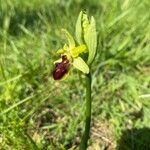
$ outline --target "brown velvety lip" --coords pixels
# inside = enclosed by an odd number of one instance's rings
[[[59,80],[67,73],[68,73],[70,65],[69,61],[66,56],[67,55],[63,55],[62,58],[62,62],[57,63],[56,62],[55,67],[53,71],[53,76],[54,80]]]

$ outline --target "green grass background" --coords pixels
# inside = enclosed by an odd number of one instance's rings
[[[61,28],[67,28],[73,35],[75,30],[75,23],[78,15],[81,10],[85,10],[88,14],[95,17],[97,25],[97,32],[99,36],[97,55],[92,67],[93,80],[92,85],[92,122],[91,139],[89,143],[91,150],[111,149],[130,150],[146,150],[150,149],[149,141],[150,139],[150,45],[150,0],[47,0],[0,0],[0,150],[59,150],[72,149],[78,146],[84,126],[84,99],[85,95],[84,84],[84,77],[74,70],[69,78],[63,81],[54,81],[51,74],[53,69],[53,63],[58,57],[56,50],[62,46],[65,41],[61,32]]]

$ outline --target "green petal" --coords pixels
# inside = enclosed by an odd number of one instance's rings
[[[67,51],[69,47],[68,46],[67,44],[64,44],[63,49]]]
[[[63,54],[67,53],[68,48],[69,49],[66,43],[63,47],[63,48],[57,50],[58,55],[59,54]]]
[[[62,30],[62,31],[65,35],[68,41],[69,47],[70,48],[76,47],[75,46],[75,42],[73,38],[69,32],[67,30],[63,29]]]
[[[70,50],[71,56],[73,57],[77,57],[80,53],[87,52],[86,45],[82,44],[84,45],[81,45]]]
[[[58,49],[57,52],[58,54],[62,54],[66,52],[64,49]]]
[[[76,57],[78,58],[74,58],[73,65],[74,67],[86,74],[90,73],[89,72],[89,67],[88,66],[81,57]]]

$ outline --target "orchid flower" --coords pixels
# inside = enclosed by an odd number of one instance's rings
[[[81,52],[82,53],[86,53],[87,52],[87,48],[85,44],[82,44],[78,46],[75,46],[75,42],[73,38],[67,30],[63,29],[62,30],[62,31],[65,35],[68,40],[68,44],[65,44],[63,48],[58,50],[57,53],[60,54],[61,58],[53,63],[55,63],[55,68],[53,72],[53,78],[56,80],[62,79],[63,78],[67,76],[68,76],[69,72],[70,71],[72,66],[86,74],[90,73],[89,72],[89,68],[85,61],[80,57]]]

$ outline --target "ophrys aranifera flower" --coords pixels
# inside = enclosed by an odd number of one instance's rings
[[[58,50],[57,53],[60,54],[61,58],[58,60],[53,63],[55,63],[55,67],[53,73],[53,78],[56,80],[62,79],[63,77],[67,76],[72,66],[76,68],[86,74],[90,73],[89,72],[89,68],[85,61],[79,56],[82,53],[86,53],[87,51],[86,45],[82,44],[78,46],[75,46],[75,42],[73,38],[68,31],[63,29],[64,30],[62,30],[66,37],[68,41],[68,44],[65,44],[63,48]]]

